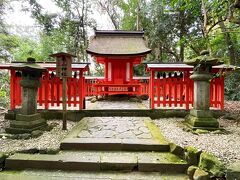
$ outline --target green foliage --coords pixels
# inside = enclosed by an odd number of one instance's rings
[[[30,39],[24,38],[20,39],[19,37],[19,41],[18,48],[17,46],[14,52],[13,51],[13,56],[15,60],[20,61],[26,61],[27,58],[31,56],[32,57],[39,61],[40,60],[42,60],[42,56],[40,51],[39,44],[36,42]]]
[[[239,71],[235,71],[237,72],[232,73],[225,77],[225,98],[226,100],[230,100],[239,101],[240,99],[240,73]]]
[[[10,89],[9,84],[10,84],[9,80],[9,78],[10,80],[9,75],[7,71],[0,71],[0,107],[3,107],[8,108],[9,106],[10,99],[8,98],[10,98],[10,94],[9,89]]]

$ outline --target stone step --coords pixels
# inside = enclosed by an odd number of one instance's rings
[[[169,144],[167,143],[161,143],[157,140],[151,139],[123,139],[103,138],[67,138],[62,141],[60,148],[63,150],[93,150],[124,151],[149,151],[168,152],[169,150]]]
[[[188,167],[186,162],[175,155],[170,153],[164,152],[129,152],[107,151],[63,151],[56,155],[38,154],[16,154],[7,158],[5,166],[7,170],[34,169],[60,170],[71,171],[75,170],[82,171],[138,171],[145,172],[178,173],[185,173]]]
[[[145,179],[157,180],[161,179],[168,180],[188,180],[188,179],[187,175],[180,173],[182,174],[168,174],[157,172],[130,172],[108,171],[97,172],[89,171],[91,172],[83,171],[61,171],[41,170],[26,170],[22,171],[4,171],[0,173],[0,179],[7,180],[50,180],[73,180],[71,179],[77,180],[81,179],[82,180],[127,180],[131,179],[136,180],[147,180]]]

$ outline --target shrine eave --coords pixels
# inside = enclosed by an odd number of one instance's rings
[[[146,64],[147,70],[150,71],[152,70],[157,71],[186,71],[184,70],[189,71],[189,70],[191,71],[193,70],[193,66],[188,65],[183,63],[143,63]],[[221,65],[213,66],[213,69],[216,70],[224,69],[227,70],[233,70],[235,66],[223,64]],[[240,67],[235,68],[237,69]]]
[[[124,53],[120,53],[116,54],[118,53],[112,54],[114,53],[110,54],[106,53],[96,52],[90,50],[86,50],[87,52],[88,53],[94,56],[110,57],[124,57],[124,56],[128,57],[141,56],[145,56],[145,55],[150,53],[152,51],[150,50],[144,52],[134,53],[128,54],[126,53],[122,54]]]
[[[92,37],[91,37],[89,45],[86,51],[90,54],[94,56],[100,55],[105,56],[134,56],[145,55],[151,52],[151,51],[152,50],[147,47],[143,34],[144,35],[143,31],[96,31],[94,36]]]
[[[72,70],[76,71],[79,70],[87,71],[89,67],[89,63],[73,63],[72,66]],[[41,62],[36,62],[36,64],[37,64],[41,67],[51,71],[52,70],[56,70],[56,63],[54,62],[48,63],[50,62],[45,63]],[[14,63],[16,62],[12,63],[0,64],[0,69],[13,69],[12,67],[19,64],[19,65],[25,62],[18,62]]]

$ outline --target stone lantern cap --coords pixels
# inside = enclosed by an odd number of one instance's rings
[[[44,68],[37,64],[35,59],[33,58],[27,58],[27,62],[25,63],[18,64],[10,67],[12,69],[22,71],[35,71],[42,72],[47,70],[48,69]]]
[[[197,57],[190,60],[184,61],[185,64],[190,65],[197,66],[195,65],[201,64],[214,66],[215,65],[219,65],[224,63],[218,59],[218,58],[210,56],[210,54],[208,50],[205,50],[200,53],[200,56]]]

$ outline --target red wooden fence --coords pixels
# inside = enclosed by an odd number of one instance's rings
[[[172,76],[172,74],[167,75],[167,74],[161,76],[154,79],[154,82],[152,82],[152,86],[149,95],[153,101],[150,102],[150,106],[152,109],[161,107],[166,108],[182,108],[187,109],[187,110],[193,106],[194,98],[193,89],[194,91],[194,84],[193,80],[190,79],[190,75],[189,71],[184,71],[186,72],[183,72],[179,75],[174,74],[174,76]],[[210,84],[210,107],[219,109],[223,109],[224,107],[224,77],[219,77],[213,79]]]
[[[38,90],[38,96],[37,101],[39,106],[44,106],[45,110],[49,108],[49,106],[60,107],[62,102],[62,80],[54,75],[55,74],[48,72],[44,73],[40,81],[41,81],[41,85]],[[68,107],[79,107],[79,109],[83,109],[84,107],[85,89],[85,80],[83,76],[82,78],[82,71],[79,71],[79,77],[68,78],[67,81],[67,103]],[[21,77],[19,77],[17,73],[13,70],[11,70],[11,86],[10,90],[11,102],[10,108],[13,109],[17,106],[20,106],[22,101],[21,96],[21,90],[20,83]]]
[[[150,106],[152,109],[157,108],[181,108],[188,109],[192,107],[194,99],[193,98],[193,81],[188,77],[190,76],[189,71],[186,71],[181,74],[168,76],[170,74],[163,74],[159,77],[155,77],[152,88],[149,84],[149,78],[136,78],[135,81],[139,83],[140,87],[139,94],[147,94],[155,100],[150,102]],[[96,84],[97,82],[102,80],[102,78],[90,77],[85,78],[80,76],[81,72],[79,70],[77,77],[68,78],[67,83],[68,87],[67,96],[67,103],[69,107],[79,107],[79,109],[84,109],[84,100],[85,96],[93,96],[97,95]],[[43,106],[46,110],[51,106],[60,107],[62,102],[62,80],[54,75],[50,71],[42,75],[41,84],[38,91],[38,105]],[[211,107],[219,109],[224,109],[224,77],[214,78],[211,82],[210,91],[211,98],[210,101]],[[11,99],[11,109],[21,105],[21,90],[20,83],[21,77],[13,70],[11,70],[11,87],[10,91]]]

